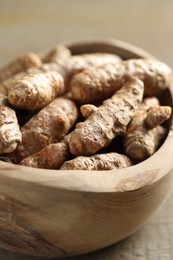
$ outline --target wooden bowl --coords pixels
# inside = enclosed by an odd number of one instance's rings
[[[154,213],[170,193],[173,182],[173,175],[171,174],[173,167],[173,162],[172,158],[173,150],[173,135],[172,118],[168,122],[169,133],[164,143],[156,153],[148,159],[143,162],[132,167],[116,170],[100,172],[74,171],[64,171],[37,169],[0,162],[0,247],[19,253],[38,256],[65,256],[76,255],[97,250],[110,245],[128,236],[141,227],[146,220]],[[138,48],[122,42],[114,40],[102,41],[91,41],[67,43],[66,45],[71,49],[74,54],[93,52],[104,52],[115,53],[119,55],[124,59],[147,57],[153,56]],[[162,95],[165,104],[172,106],[173,98],[173,89],[169,88]]]

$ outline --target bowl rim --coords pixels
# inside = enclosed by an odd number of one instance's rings
[[[152,54],[135,45],[132,44],[121,40],[115,39],[111,39],[89,39],[77,41],[66,41],[62,43],[62,44],[71,49],[72,49],[77,46],[77,48],[79,48],[87,44],[87,46],[92,46],[93,44],[97,46],[103,45],[107,46],[105,45],[113,46],[120,50],[124,51],[124,49],[133,55],[142,56],[146,58],[152,58],[156,59]]]
[[[152,184],[158,181],[173,170],[173,166],[171,163],[171,155],[173,152],[173,123],[171,122],[170,130],[167,137],[162,145],[156,153],[146,160],[133,166],[117,170],[103,171],[94,171],[70,170],[66,171],[62,170],[54,170],[33,168],[25,166],[11,164],[6,162],[0,162],[0,179],[2,178],[6,180],[14,180],[20,182],[28,182],[32,184],[36,183],[37,185],[70,191],[87,192],[106,192],[106,193],[135,191],[136,190]],[[62,44],[73,49],[75,46],[94,45],[107,45],[119,48],[137,56],[145,58],[155,58],[151,54],[136,46],[126,42],[114,39],[92,40],[73,41],[63,42]],[[169,91],[173,101],[173,88],[169,87]]]

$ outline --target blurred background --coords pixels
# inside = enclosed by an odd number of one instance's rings
[[[0,0],[0,64],[5,63],[19,54],[28,51],[38,52],[61,42],[73,40],[98,39],[114,38],[128,42],[146,50],[169,65],[173,67],[173,1],[169,0],[149,0],[141,1],[137,0],[129,1],[125,0],[117,1],[111,0],[107,1],[103,0],[90,0],[86,1],[76,0],[71,1],[63,0],[31,0],[27,1],[15,0]],[[129,260],[171,260],[173,256],[173,200],[171,197],[166,203],[148,223],[139,231],[129,238],[111,247],[89,255],[70,259],[77,260],[79,259],[84,260],[88,259],[101,260],[121,260],[125,259]],[[31,260],[36,258],[20,256],[0,249],[0,259],[4,260],[25,259]]]
[[[145,49],[170,65],[173,65],[173,55],[172,51],[173,41],[173,1],[169,0],[149,0],[141,1],[137,0],[129,1],[125,0],[117,1],[111,0],[107,1],[101,0],[91,0],[85,1],[75,0],[71,1],[65,0],[31,0],[27,1],[15,0],[12,1],[8,0],[4,1],[0,0],[0,63],[4,62],[8,60],[13,56],[25,51],[36,51],[36,52],[64,41],[97,38],[97,39],[110,38],[115,38],[129,42]]]

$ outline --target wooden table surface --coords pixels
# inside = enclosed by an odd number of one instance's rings
[[[117,1],[111,0],[107,1],[101,0],[85,1],[75,0],[71,1],[63,0],[33,0],[27,1],[15,0],[11,1],[9,0],[4,1],[0,0],[0,64],[6,63],[20,53],[27,51],[33,51],[37,52],[60,42],[71,40],[96,39],[115,38],[129,42],[143,48],[171,66],[173,67],[173,1],[169,0],[149,0],[141,1],[137,0],[129,1],[125,0]],[[124,259],[131,260],[157,260],[173,260],[173,194],[169,199],[141,230],[129,238],[121,242],[106,249],[88,255],[71,258],[74,260],[85,260],[90,259],[101,260],[120,260]],[[0,249],[0,259],[5,260],[24,260],[34,260],[38,258],[21,256]]]

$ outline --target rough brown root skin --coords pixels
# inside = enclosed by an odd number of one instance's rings
[[[125,145],[126,154],[133,160],[138,162],[141,161],[142,161],[148,158],[152,155],[154,154],[165,137],[166,135],[166,129],[161,126],[157,126],[156,128],[150,129],[147,131],[139,132],[141,133],[136,136],[132,135],[134,134],[128,135],[129,144],[127,141]],[[145,135],[145,139],[144,141],[144,137]]]
[[[24,159],[19,163],[22,165],[23,165],[36,168],[53,169],[59,169],[64,162],[69,159],[70,152],[69,151],[69,147],[67,143],[63,142],[58,142],[60,143],[50,144],[46,146],[46,147],[34,154]]]
[[[151,108],[152,107],[161,105],[160,104],[159,99],[156,97],[147,97],[149,98],[144,98],[141,104],[140,105],[139,109],[141,110],[142,109],[147,110]]]
[[[43,64],[40,68],[41,71],[44,72],[54,71],[60,74],[61,74],[64,79],[65,82],[68,81],[69,73],[66,63],[60,62],[62,63],[47,63]],[[31,73],[30,71],[29,73]]]
[[[95,153],[102,148],[107,146],[111,141],[115,137],[124,133],[129,122],[134,115],[135,111],[138,107],[142,100],[143,94],[143,82],[137,79],[133,79],[127,83],[114,95],[109,99],[103,102],[103,105],[99,106],[96,111],[91,114],[85,121],[78,124],[78,128],[75,129],[71,135],[70,146],[70,150],[72,154],[77,155],[90,155]]]
[[[172,108],[168,106],[155,106],[157,107],[150,108],[147,112],[146,120],[145,120],[149,128],[154,128],[158,125],[162,124],[162,123],[170,118],[172,110]]]
[[[53,63],[48,63],[46,64],[42,64],[42,65],[38,67],[34,67],[30,68],[25,71],[19,73],[7,79],[0,83],[0,93],[5,94],[3,95],[8,95],[8,92],[12,89],[14,88],[15,82],[27,76],[30,76],[30,74],[37,74],[51,72],[53,71],[61,75],[66,83],[66,80],[67,82],[69,72],[68,71],[65,65],[61,64]]]
[[[10,153],[14,151],[19,143],[21,142],[22,135],[21,134],[17,119],[15,111],[11,108],[9,106],[7,99],[4,95],[0,94],[0,154]]]
[[[32,155],[27,157],[20,162],[21,165],[23,165],[36,168],[55,169],[59,169],[64,162],[70,159],[69,143],[71,135],[71,133],[69,133],[63,138],[61,142],[56,143],[47,145],[42,149],[36,153],[32,154]]]
[[[91,104],[87,104],[82,106],[81,105],[80,110],[82,114],[85,119],[89,117],[93,112],[96,112],[97,108],[97,107]]]
[[[102,65],[108,62],[115,62],[121,60],[118,56],[110,54],[95,54],[88,54],[71,56],[70,51],[69,49],[62,45],[59,45],[53,49],[48,53],[45,56],[41,57],[42,59],[43,64],[41,64],[36,67],[31,67],[24,71],[18,73],[14,75],[11,75],[11,77],[4,80],[0,84],[0,93],[7,95],[10,89],[12,89],[16,80],[22,79],[22,78],[31,74],[45,73],[48,72],[53,71],[58,73],[62,75],[65,81],[69,81],[69,78],[74,74],[87,68],[98,65]]]
[[[102,170],[110,170],[123,168],[128,167],[133,165],[132,161],[126,156],[121,154],[115,153],[110,153],[106,154],[96,154],[92,156],[89,157],[83,156],[76,157],[75,159],[68,161],[64,162],[60,169],[63,170],[97,170],[101,171]]]
[[[58,45],[51,49],[51,50],[41,57],[43,63],[47,63],[56,62],[54,63],[67,60],[71,55],[71,53],[70,49],[63,45],[59,44]]]
[[[73,96],[73,99],[82,103],[90,103],[103,100],[110,97],[118,90],[122,87],[122,85],[132,77],[136,76],[143,81],[144,85],[144,92],[145,96],[151,96],[156,95],[165,89],[171,84],[172,80],[172,69],[162,62],[153,59],[132,59],[113,64],[108,64],[98,67],[94,68],[90,68],[74,76],[70,84],[70,88]]]
[[[17,148],[17,155],[20,160],[26,158],[32,154],[37,152],[49,144],[59,142],[66,135],[77,119],[78,113],[75,103],[70,100],[63,98],[57,98],[30,119],[21,129],[22,135],[22,142]]]
[[[31,74],[19,80],[14,83],[14,88],[11,89],[8,94],[8,99],[10,104],[17,108],[30,110],[31,111],[45,107],[48,104],[57,96],[61,94],[65,91],[64,81],[61,75],[58,73],[52,71],[52,72],[43,73],[35,74]]]
[[[41,66],[42,63],[41,60],[38,55],[37,55],[33,53],[28,53],[21,55],[15,60],[10,63],[4,67],[0,69],[0,82],[1,82],[11,77],[16,74],[21,73],[19,72],[25,71],[29,68],[33,67],[37,67]]]
[[[4,94],[4,95],[8,96],[8,94],[9,90],[13,88],[14,86],[15,81],[21,79],[21,78],[26,76],[27,74],[27,72],[21,72],[7,79],[0,83],[0,93]],[[38,69],[36,68],[34,67],[34,69]]]
[[[91,53],[89,54],[84,54],[71,56],[68,61],[69,72],[70,71],[71,71],[71,75],[74,75],[80,72],[92,67],[96,67],[104,65],[108,63],[112,63],[113,64],[121,62],[122,59],[117,55],[113,54],[103,53]]]
[[[147,111],[149,109],[150,109],[153,103],[152,100],[150,103],[149,97],[147,100],[143,102],[139,109],[137,110],[135,115],[131,121],[128,127],[124,137],[124,146],[125,154],[135,161],[142,161],[146,159],[152,155],[157,149],[166,135],[166,131],[163,127],[158,125],[158,126],[152,129],[150,129],[146,123]]]

